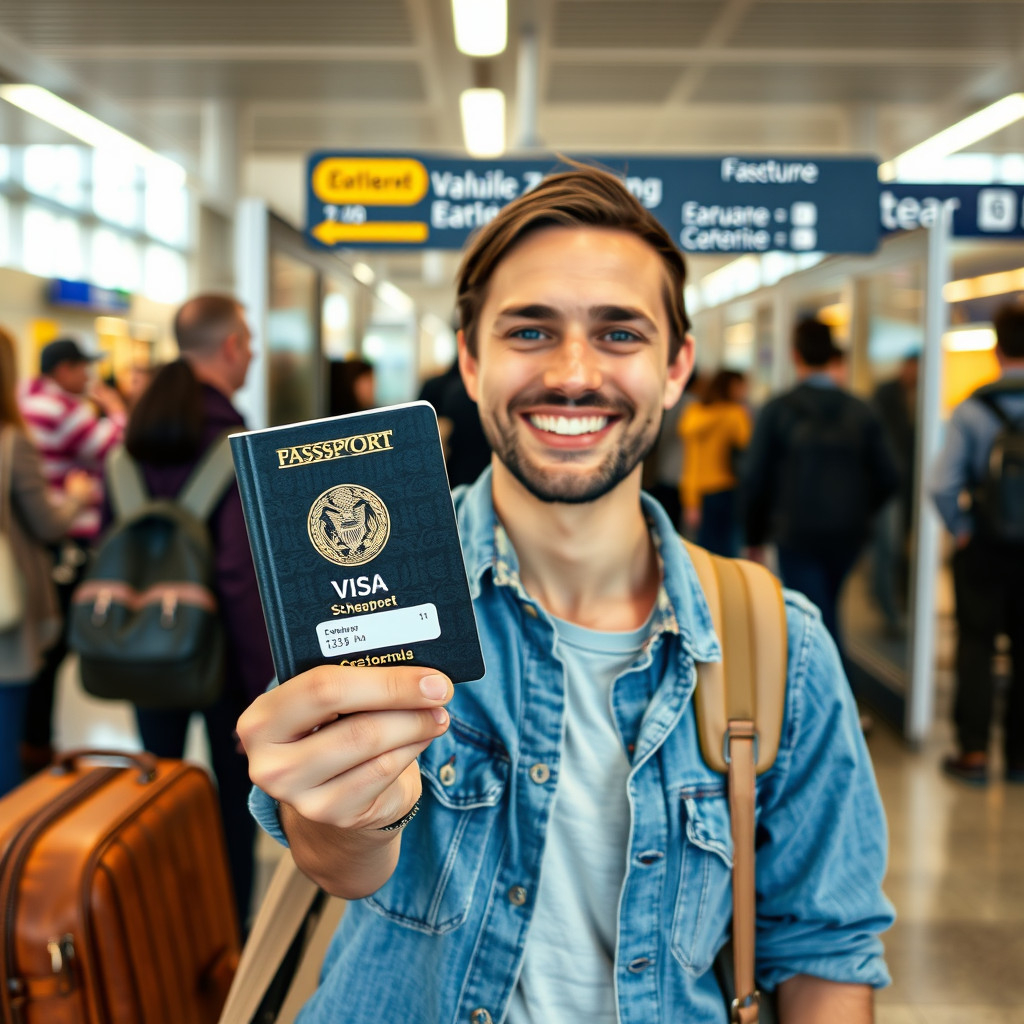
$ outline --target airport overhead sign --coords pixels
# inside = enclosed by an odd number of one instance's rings
[[[881,226],[884,233],[932,227],[944,207],[952,214],[952,233],[954,237],[999,238],[1024,238],[1024,186],[1012,185],[929,184],[892,182],[881,186],[879,197]]]
[[[639,201],[659,219],[684,252],[699,254],[784,252],[873,253],[880,239],[877,162],[869,158],[795,157],[728,155],[717,157],[630,157],[619,155],[579,157],[618,173]],[[536,186],[547,174],[565,169],[556,156],[491,160],[390,153],[321,152],[311,155],[308,166],[306,235],[311,244],[320,248],[461,249],[473,231],[494,217],[504,205]]]

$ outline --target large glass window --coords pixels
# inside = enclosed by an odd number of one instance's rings
[[[84,151],[82,147],[69,145],[29,145],[24,148],[23,161],[24,186],[26,190],[40,196],[50,198],[72,209],[81,209],[84,203],[85,187],[85,170]]]
[[[140,184],[141,176],[138,167],[115,152],[98,149],[93,152],[93,207],[96,215],[103,219],[125,227],[136,227],[141,225],[140,208]]]
[[[280,252],[271,254],[270,302],[267,320],[267,358],[269,377],[269,425],[275,425],[313,418],[319,414],[317,360],[317,276],[314,268]]]
[[[187,264],[183,255],[175,250],[156,245],[147,245],[145,252],[142,290],[150,298],[160,302],[179,303],[186,298],[188,288],[187,275]]]

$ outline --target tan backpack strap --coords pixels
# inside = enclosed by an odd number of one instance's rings
[[[106,483],[111,509],[116,520],[122,520],[132,515],[141,508],[150,497],[140,469],[123,444],[119,444],[110,452],[105,465]]]
[[[206,521],[219,501],[235,478],[235,473],[227,431],[210,445],[183,486],[177,498],[178,503],[187,509],[201,522]]]
[[[305,933],[306,938],[319,915],[325,895],[316,884],[300,872],[289,851],[284,851],[277,865],[243,949],[240,961],[217,1024],[251,1024],[292,946]]]
[[[755,771],[765,771],[775,760],[781,735],[787,667],[787,634],[784,602],[780,584],[765,568],[754,563],[720,558],[687,543],[724,654],[721,663],[698,663],[698,686],[694,697],[703,757],[712,769],[727,773],[733,848],[733,960],[735,992],[729,1015],[733,1024],[758,1024],[760,997],[755,985],[756,893],[755,880]]]

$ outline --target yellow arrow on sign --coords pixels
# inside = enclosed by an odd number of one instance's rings
[[[324,244],[333,245],[349,242],[371,243],[376,242],[407,243],[418,243],[427,241],[429,233],[428,224],[419,222],[368,222],[360,224],[344,224],[332,221],[324,221],[311,230],[311,234]]]

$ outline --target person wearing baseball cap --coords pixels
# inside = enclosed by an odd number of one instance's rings
[[[44,474],[54,493],[63,492],[65,479],[72,470],[85,470],[94,481],[92,500],[77,514],[66,540],[53,550],[55,579],[62,613],[66,623],[72,592],[84,571],[88,551],[99,532],[103,490],[104,463],[109,452],[122,440],[126,421],[125,404],[115,389],[93,378],[92,364],[102,357],[72,337],[62,337],[45,344],[40,353],[40,375],[26,384],[19,395],[19,405],[31,437],[40,452]],[[66,625],[52,648],[46,653],[43,666],[31,686],[21,751],[22,764],[27,773],[47,765],[52,755],[52,720],[56,675],[67,652]]]

